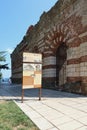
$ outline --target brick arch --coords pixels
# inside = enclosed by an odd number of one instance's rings
[[[64,26],[63,24],[61,25],[56,25],[49,31],[45,37],[45,53],[47,51],[51,51],[52,53],[56,53],[57,49],[60,45],[61,43],[65,43],[66,44],[69,39],[71,33],[68,26]]]
[[[58,63],[62,63],[57,65],[57,63],[55,63],[56,78],[56,82],[59,82],[56,85],[59,87],[58,85],[63,85],[60,83],[66,83],[67,81],[67,75],[65,75],[65,78],[64,75],[65,72],[66,74],[67,59],[67,57],[63,57],[60,60],[59,56],[60,58],[60,54],[59,53],[57,58],[56,53],[57,52],[59,51],[64,52],[60,50],[62,49],[66,49],[66,47],[67,47],[71,48],[75,43],[76,45],[76,42],[79,44],[80,44],[81,40],[79,37],[79,30],[78,32],[79,28],[78,30],[79,26],[81,26],[82,28],[81,22],[80,24],[76,24],[78,23],[79,23],[78,20],[79,17],[73,16],[73,18],[72,19],[68,19],[67,22],[63,23],[59,25],[55,25],[53,28],[52,27],[50,31],[46,33],[45,38],[45,47],[44,51],[45,53],[43,54],[47,54],[44,56],[49,56],[51,55],[55,57],[56,61],[57,61],[58,58]],[[59,48],[62,47],[61,44],[63,44],[65,44],[65,47],[64,46],[64,45],[63,45],[63,48]],[[64,79],[64,82],[61,80],[61,82],[60,81],[61,76],[63,80]],[[65,52],[66,56],[67,56],[67,49]],[[77,23],[74,22],[76,21],[73,21],[74,19],[78,22]],[[73,41],[72,43],[73,39],[75,40],[74,43],[73,45]],[[79,60],[77,61],[78,63],[79,65]],[[69,61],[68,64],[70,64]],[[79,39],[79,42],[77,42],[78,41]],[[78,26],[76,25],[80,25]]]
[[[60,25],[56,25],[46,34],[45,41],[45,51],[44,51],[45,53],[43,54],[47,55],[47,53],[49,57],[51,54],[54,58],[55,60],[56,58],[55,67],[55,77],[56,75],[55,80],[55,86],[58,88],[60,88],[61,85],[65,83],[67,79],[66,76],[66,67],[67,51],[67,42],[69,39],[71,35],[71,33],[69,27],[62,24]],[[50,54],[49,52],[50,50]],[[64,55],[63,53],[64,51]]]

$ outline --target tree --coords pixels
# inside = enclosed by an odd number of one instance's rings
[[[6,57],[4,56],[6,56],[6,52],[5,51],[1,51],[0,54],[0,62],[5,62],[6,61]],[[3,69],[9,69],[8,64],[2,64],[4,65],[0,64],[0,70]],[[0,71],[0,78],[2,78],[2,73]]]
[[[3,64],[5,65],[0,65],[0,69],[9,69],[8,64]]]
[[[0,63],[2,61],[6,61],[5,54],[6,52],[5,51],[1,51],[0,54]]]
[[[0,80],[2,77],[2,73],[0,71]]]

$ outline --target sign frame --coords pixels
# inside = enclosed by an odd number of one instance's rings
[[[39,90],[39,100],[41,100],[41,95],[42,81],[42,54],[38,53],[23,52],[23,60],[22,67],[23,67],[22,71],[23,69],[22,74],[22,100],[21,98],[23,104],[24,93],[24,89],[38,88]],[[39,80],[39,85],[37,81],[37,80]]]

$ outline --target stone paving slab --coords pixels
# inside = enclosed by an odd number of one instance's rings
[[[38,99],[38,89],[35,89],[25,90],[23,103],[21,103],[21,85],[10,85],[6,84],[4,85],[0,85],[0,100],[5,99],[3,100],[8,100],[12,99],[29,118],[38,126],[40,130],[87,130],[87,97],[85,96],[63,92],[51,90],[46,89],[42,89],[42,97],[40,102]]]

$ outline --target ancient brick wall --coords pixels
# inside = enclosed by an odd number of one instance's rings
[[[42,70],[43,78],[43,85],[44,87],[53,88],[59,89],[72,92],[84,93],[85,95],[87,92],[87,0],[59,0],[48,12],[44,12],[40,17],[40,19],[36,25],[35,26],[31,26],[24,37],[21,43],[17,46],[12,55],[12,78],[16,80],[17,75],[21,68],[22,61],[20,61],[23,51],[41,53],[43,54],[43,72]],[[19,63],[15,60],[16,55],[20,55],[19,59],[20,63]],[[16,67],[16,63],[18,66],[20,65],[20,67]],[[21,81],[21,73],[19,75]]]

